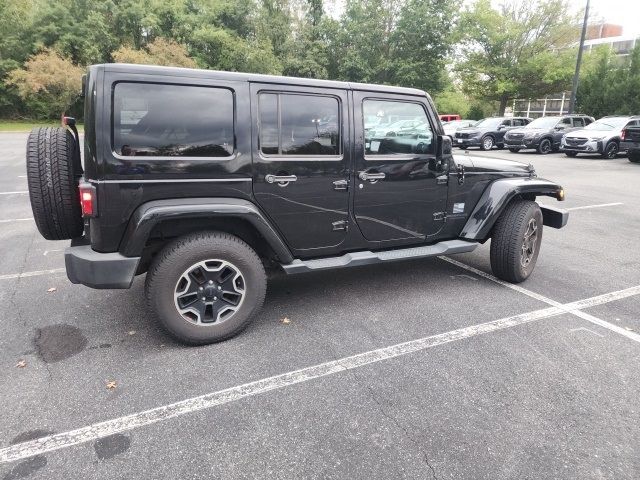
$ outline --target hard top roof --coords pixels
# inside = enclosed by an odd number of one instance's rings
[[[412,88],[338,81],[312,79],[292,77],[211,70],[145,65],[113,63],[94,65],[89,68],[94,69],[102,69],[107,72],[169,76],[237,81],[305,86],[340,89],[362,90],[366,91],[424,96],[428,94],[422,90]]]

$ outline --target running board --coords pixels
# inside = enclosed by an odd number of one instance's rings
[[[455,239],[441,242],[431,245],[416,247],[375,252],[367,251],[360,251],[348,253],[341,256],[324,258],[304,261],[297,259],[290,263],[281,265],[287,274],[292,274],[346,267],[366,265],[391,261],[404,260],[428,257],[458,253],[471,252],[479,245],[475,242]]]

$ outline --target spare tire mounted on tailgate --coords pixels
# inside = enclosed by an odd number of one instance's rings
[[[68,239],[81,236],[83,232],[83,222],[79,199],[78,180],[82,174],[76,142],[71,132],[64,128],[56,127],[34,128],[28,138],[26,157],[28,186],[34,218],[38,229],[45,238],[51,240]]]

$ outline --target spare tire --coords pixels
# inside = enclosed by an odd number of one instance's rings
[[[58,240],[69,239],[81,236],[83,232],[83,222],[79,196],[78,182],[80,174],[74,171],[74,161],[79,154],[74,137],[67,129],[59,127],[34,128],[28,138],[26,155],[28,187],[32,209],[36,225],[43,237],[49,240]]]

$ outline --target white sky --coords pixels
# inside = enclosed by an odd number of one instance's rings
[[[640,35],[640,0],[591,0],[590,9],[590,23],[600,23],[601,20],[610,23],[618,24],[623,26],[623,35]],[[325,9],[332,16],[337,17],[344,11],[344,0],[325,0]],[[584,7],[586,4],[586,0],[569,0],[572,9],[576,12],[584,12]],[[497,4],[501,3],[501,0],[492,0],[493,3]],[[464,3],[468,3],[472,0],[463,0]],[[533,0],[520,0],[529,2]]]

